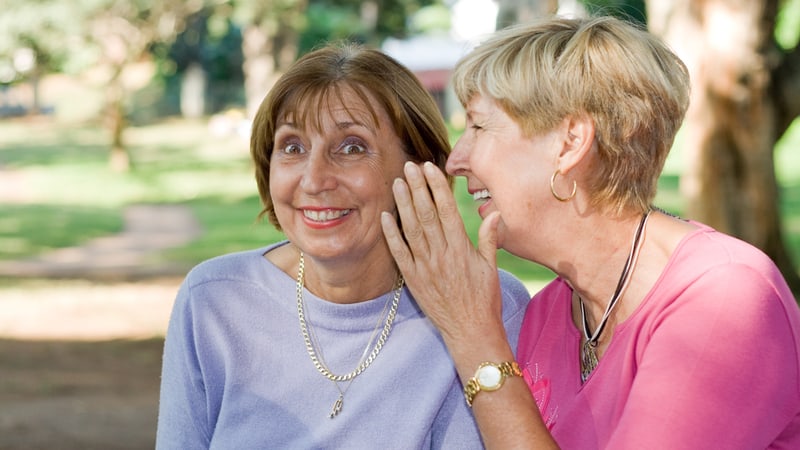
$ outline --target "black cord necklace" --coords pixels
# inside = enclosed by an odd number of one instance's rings
[[[652,210],[648,209],[643,215],[641,220],[635,232],[630,252],[622,271],[616,288],[596,329],[590,336],[588,320],[586,316],[584,303],[582,298],[578,295],[580,309],[584,335],[586,339],[581,348],[581,381],[585,382],[598,364],[597,349],[600,337],[610,316],[610,315],[628,284],[632,270],[636,263],[641,246],[643,242],[641,239],[647,221]]]

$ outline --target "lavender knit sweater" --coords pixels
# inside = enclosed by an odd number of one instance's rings
[[[332,419],[327,416],[339,394],[335,385],[319,373],[308,356],[297,318],[295,281],[262,257],[273,246],[219,257],[200,264],[188,274],[177,295],[165,342],[157,438],[157,449],[237,449],[296,448],[356,449],[483,448],[477,427],[465,403],[459,381],[441,337],[420,310],[406,288],[403,292],[393,329],[380,354],[368,369],[351,382],[338,383],[342,390],[347,389],[341,414]],[[334,374],[348,373],[356,366],[391,293],[361,304],[341,305],[324,301],[305,291],[306,319],[316,335],[325,361]],[[510,342],[514,347],[529,296],[523,285],[510,275],[501,271],[505,324]]]

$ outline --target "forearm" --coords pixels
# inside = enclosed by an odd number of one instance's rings
[[[512,376],[506,378],[501,388],[494,391],[479,392],[474,398],[472,408],[485,444],[488,449],[539,449],[558,448],[544,424],[536,404],[527,385],[522,377]],[[445,338],[463,386],[471,379],[480,364],[486,362],[500,363],[507,361],[514,361],[514,355],[500,326],[486,327],[482,330],[474,329],[474,336],[468,337],[464,336]]]

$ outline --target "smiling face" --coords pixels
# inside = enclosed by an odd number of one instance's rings
[[[341,95],[329,95],[320,102],[310,102],[289,115],[279,115],[270,162],[269,188],[277,219],[287,238],[303,251],[317,258],[365,263],[390,258],[380,225],[380,212],[395,210],[391,186],[394,179],[402,175],[403,164],[408,158],[386,112],[371,97],[367,106],[351,88],[342,87]],[[298,118],[305,117],[305,123],[297,123]]]
[[[553,199],[549,191],[549,178],[556,167],[558,129],[527,138],[519,125],[490,98],[476,94],[466,106],[467,128],[456,144],[447,162],[447,172],[452,175],[466,177],[468,190],[479,204],[478,211],[482,219],[493,211],[499,211],[502,218],[498,231],[498,246],[518,255],[524,254],[520,246],[529,241],[531,228],[540,217],[546,204]]]

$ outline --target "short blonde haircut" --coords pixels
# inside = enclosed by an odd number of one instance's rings
[[[593,205],[617,213],[631,209],[643,211],[649,207],[655,195],[659,175],[689,103],[690,80],[686,66],[667,46],[650,33],[634,25],[612,17],[597,17],[585,19],[552,18],[538,23],[515,26],[499,31],[461,60],[455,70],[453,78],[454,90],[464,106],[477,94],[493,99],[529,136],[549,131],[568,116],[589,115],[595,123],[598,160],[585,183]]]

